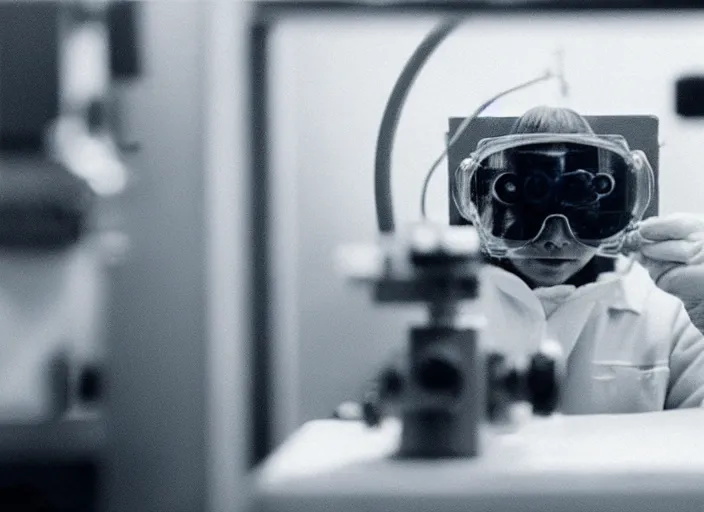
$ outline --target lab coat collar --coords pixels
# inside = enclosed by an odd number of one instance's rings
[[[516,303],[531,317],[538,321],[536,325],[541,332],[534,335],[537,342],[550,338],[560,342],[565,358],[569,357],[595,309],[628,311],[639,314],[643,311],[648,294],[654,285],[646,270],[639,263],[624,259],[617,260],[615,271],[602,274],[597,281],[574,289],[572,293],[560,300],[557,309],[550,308],[550,314],[546,315],[545,308],[538,295],[543,295],[532,290],[516,275],[497,267],[486,267],[487,285],[506,297],[510,301]]]
[[[567,301],[580,299],[586,301],[590,297],[598,297],[599,301],[609,309],[630,311],[637,314],[642,313],[650,289],[654,286],[646,269],[636,261],[631,260],[625,257],[620,257],[616,262],[616,271],[601,274],[596,282],[579,287]],[[541,317],[546,317],[542,305],[534,293],[525,282],[515,275],[497,267],[491,266],[486,269],[487,275],[492,283],[505,294],[518,301]]]
[[[600,275],[596,283],[585,287],[596,286],[602,283],[615,283],[612,300],[606,304],[609,309],[630,311],[639,315],[643,312],[648,295],[651,290],[655,286],[648,272],[639,262],[622,256],[616,262],[616,268],[614,272],[610,272]]]

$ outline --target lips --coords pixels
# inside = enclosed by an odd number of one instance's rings
[[[555,267],[561,266],[568,263],[569,263],[575,260],[571,259],[547,258],[539,258],[534,260],[537,263],[541,265]]]

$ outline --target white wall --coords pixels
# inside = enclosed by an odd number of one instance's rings
[[[280,327],[287,341],[279,357],[298,367],[297,372],[282,375],[299,407],[289,414],[286,429],[312,417],[328,415],[340,400],[357,397],[359,385],[388,350],[405,340],[404,314],[374,307],[364,292],[350,288],[332,269],[331,253],[339,243],[373,240],[376,229],[373,200],[373,169],[375,142],[384,105],[403,64],[434,22],[320,22],[290,22],[278,32],[275,46],[276,100],[275,131],[279,135],[276,168],[280,194],[287,198],[286,211],[277,216],[279,229],[278,278],[283,283],[277,311],[285,315]],[[419,194],[426,169],[442,150],[448,117],[468,114],[494,93],[536,76],[555,64],[554,52],[561,47],[572,92],[567,100],[560,98],[555,81],[507,97],[486,112],[490,115],[517,115],[537,104],[565,104],[584,114],[654,114],[660,118],[661,155],[660,212],[686,211],[700,212],[704,177],[700,162],[704,155],[704,122],[683,122],[674,115],[673,82],[681,72],[704,70],[704,16],[685,14],[675,17],[626,20],[617,16],[573,19],[525,17],[521,19],[474,17],[440,47],[417,81],[402,115],[394,154],[393,187],[397,224],[418,219]],[[431,219],[447,220],[447,166],[441,168],[431,184],[428,204]]]

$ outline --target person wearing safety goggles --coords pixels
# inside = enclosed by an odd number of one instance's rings
[[[485,338],[510,352],[518,346],[530,352],[547,336],[560,342],[567,364],[562,400],[562,411],[569,414],[642,412],[704,406],[704,336],[693,324],[682,301],[654,283],[666,274],[659,270],[672,264],[647,253],[668,240],[667,226],[673,219],[641,221],[654,191],[654,176],[644,152],[631,150],[624,138],[617,135],[596,135],[583,117],[570,109],[537,107],[520,117],[509,135],[480,141],[476,151],[461,163],[455,174],[454,200],[462,216],[476,227],[489,263],[482,289],[489,321]]]

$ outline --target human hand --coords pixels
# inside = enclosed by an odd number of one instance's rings
[[[626,250],[635,252],[637,260],[647,269],[657,286],[682,300],[692,320],[699,329],[704,332],[704,216],[691,214],[678,213],[661,217],[652,217],[641,222],[637,230],[628,235],[624,246]]]

